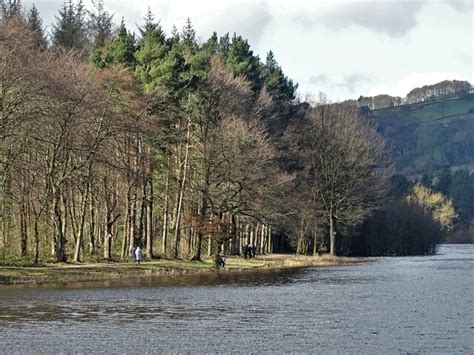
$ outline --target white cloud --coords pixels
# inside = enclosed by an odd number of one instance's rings
[[[404,35],[417,26],[417,16],[419,12],[428,0],[393,1],[395,0],[385,1],[369,0],[367,1],[343,1],[333,2],[331,6],[319,8],[315,11],[306,11],[309,9],[304,9],[293,17],[295,22],[307,25],[317,25],[321,24],[333,30],[339,30],[353,26],[365,28],[373,31],[387,34],[395,37]]]
[[[321,89],[317,91],[320,91],[325,89],[332,88],[342,89],[351,94],[355,93],[358,88],[362,85],[368,84],[372,82],[372,78],[368,74],[355,72],[357,73],[345,74],[340,78],[334,78],[325,73],[316,76],[312,76],[308,79],[308,83],[317,87]]]

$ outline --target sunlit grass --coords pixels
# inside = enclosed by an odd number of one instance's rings
[[[47,264],[43,266],[6,266],[0,267],[0,284],[47,283],[78,281],[110,280],[123,278],[150,277],[170,274],[174,275],[179,274],[198,273],[216,271],[216,267],[212,258],[206,258],[201,262],[182,260],[170,260],[164,259],[144,261],[139,264],[130,262],[91,263],[85,264]],[[324,266],[359,263],[365,260],[358,258],[352,258],[324,256],[301,256],[276,254],[247,259],[233,256],[228,258],[224,269],[220,269],[221,272],[226,272],[262,269],[266,270],[314,266]]]

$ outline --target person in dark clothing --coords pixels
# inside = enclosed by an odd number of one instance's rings
[[[244,259],[247,259],[249,250],[249,248],[248,244],[245,244],[242,248]]]
[[[251,250],[252,248],[252,254],[255,259],[256,256],[256,251],[257,249],[255,245],[252,245]]]
[[[225,267],[226,257],[219,254],[219,255],[216,256],[216,266],[219,268],[223,268]]]

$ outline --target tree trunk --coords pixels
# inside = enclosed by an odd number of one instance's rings
[[[153,180],[152,176],[153,172],[151,163],[149,167],[148,184],[148,195],[146,201],[146,257],[150,259],[153,258],[153,203],[154,199]]]
[[[83,242],[83,238],[85,225],[86,216],[87,212],[87,208],[90,186],[90,182],[88,182],[86,188],[86,190],[82,198],[81,211],[81,217],[78,235],[77,237],[75,249],[74,259],[75,263],[80,261],[80,253]]]
[[[106,230],[106,234],[104,240],[104,259],[109,260],[113,259],[112,258],[112,248],[113,230],[113,226],[116,221],[120,216],[120,214],[114,217],[113,214],[113,206],[112,208],[108,207],[107,210]],[[115,203],[113,203],[114,207]]]
[[[268,233],[269,237],[269,249],[268,251],[270,254],[274,252],[274,243],[272,229],[270,226]]]
[[[24,257],[27,253],[28,234],[27,231],[27,220],[25,202],[23,196],[20,205],[20,255]]]
[[[318,245],[317,240],[318,230],[316,222],[314,227],[313,244],[313,256],[317,254],[318,252]]]
[[[56,260],[59,262],[66,262],[66,257],[64,247],[64,243],[65,221],[63,218],[63,212],[61,206],[62,201],[61,200],[61,192],[57,191],[55,194],[53,209],[54,213],[55,237],[54,238],[54,249]]]
[[[38,221],[38,217],[37,219],[35,215],[34,226],[34,239],[35,243],[34,256],[34,264],[37,265],[39,260],[39,238]]]
[[[330,243],[330,254],[331,256],[335,256],[336,254],[336,233],[335,229],[334,222],[332,215],[329,215],[329,223]]]
[[[170,166],[170,157],[168,157],[167,160],[167,171],[165,183],[164,209],[163,216],[162,240],[162,252],[165,256],[166,254],[167,237],[168,231],[168,218],[169,210],[168,212],[169,206],[169,188]]]
[[[185,153],[183,167],[182,180],[181,180],[179,196],[177,208],[176,220],[174,234],[174,254],[173,252],[174,259],[178,257],[179,238],[180,232],[180,227],[181,213],[183,202],[184,192],[186,184],[186,180],[187,172],[189,151],[190,143],[191,123],[189,118],[188,123],[186,140]]]
[[[129,244],[128,242],[129,248],[129,254],[130,254],[135,246],[135,232],[136,212],[136,192],[134,191],[131,196],[130,214],[129,217]]]
[[[194,255],[191,259],[193,261],[201,261],[201,252],[203,235],[204,235],[202,230],[201,227],[197,233],[197,237]],[[208,203],[206,198],[203,198],[203,200],[201,206],[201,211],[199,219],[199,227],[205,226],[204,225],[206,220],[207,214],[207,205]]]
[[[92,196],[92,191],[90,191],[89,202],[90,208],[89,213],[90,211],[90,220],[89,241],[89,251],[91,255],[95,256],[96,252],[95,237],[95,229],[96,227],[95,222],[96,216],[95,205],[95,201],[93,197]]]
[[[210,257],[212,256],[212,239],[210,236],[208,239],[208,253],[207,251],[208,257]]]

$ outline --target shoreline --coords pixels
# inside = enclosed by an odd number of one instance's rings
[[[34,267],[4,266],[0,267],[0,287],[7,287],[13,285],[25,285],[36,286],[54,284],[63,284],[80,282],[109,281],[124,279],[150,279],[162,277],[189,275],[199,275],[211,273],[236,273],[262,271],[270,272],[287,269],[311,267],[320,267],[357,264],[367,262],[369,258],[339,257],[332,257],[328,255],[318,256],[299,256],[284,254],[273,254],[271,255],[263,255],[250,259],[233,256],[228,258],[225,268],[217,269],[212,259],[207,258],[200,262],[193,262],[181,260],[174,260],[160,259],[149,261],[144,261],[139,264],[128,262],[115,262],[72,264],[49,264],[42,266]]]

